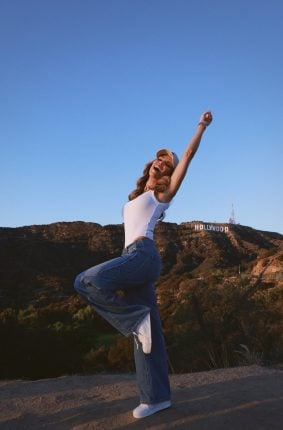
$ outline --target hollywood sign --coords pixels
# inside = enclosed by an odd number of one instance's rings
[[[195,224],[195,230],[199,231],[204,230],[209,231],[222,232],[226,233],[229,231],[229,227],[227,226],[218,226],[210,224]]]

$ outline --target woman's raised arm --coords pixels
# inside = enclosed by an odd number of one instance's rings
[[[185,176],[190,163],[196,152],[198,148],[203,134],[206,128],[212,121],[212,115],[210,111],[209,111],[202,114],[195,133],[189,142],[187,147],[182,157],[176,167],[171,177],[171,181],[169,186],[162,196],[161,201],[170,201],[174,196],[177,192]]]

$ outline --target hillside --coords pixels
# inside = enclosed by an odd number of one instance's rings
[[[1,308],[11,307],[24,308],[31,304],[38,306],[67,301],[73,293],[73,282],[75,275],[86,268],[119,255],[123,246],[123,225],[102,226],[95,223],[71,222],[13,228],[0,228],[0,286]],[[191,278],[208,277],[217,273],[225,277],[236,276],[240,273],[256,277],[266,266],[265,278],[275,282],[283,282],[283,236],[277,233],[265,232],[238,225],[220,225],[229,229],[228,232],[205,230],[195,230],[198,225],[210,226],[199,222],[189,222],[180,224],[162,223],[156,228],[156,242],[161,254],[164,267],[160,285],[163,279],[180,277],[186,274]]]
[[[156,287],[157,297],[166,340],[169,368],[172,373],[182,373],[247,364],[279,363],[283,361],[283,236],[277,233],[260,231],[239,225],[222,225],[197,222],[179,224],[161,223],[156,228],[156,240],[163,262],[163,271]],[[132,339],[122,337],[74,292],[73,281],[77,273],[91,266],[120,255],[123,245],[123,225],[102,226],[94,223],[72,222],[14,228],[0,228],[0,378],[43,378],[75,373],[120,372],[130,372],[134,370],[132,351]]]

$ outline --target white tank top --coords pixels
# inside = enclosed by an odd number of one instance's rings
[[[153,190],[145,192],[134,199],[126,203],[123,208],[123,212],[125,236],[125,247],[133,243],[136,238],[140,236],[144,236],[153,239],[153,234],[156,223],[164,211],[169,207],[170,203],[163,203],[158,201],[154,194]]]

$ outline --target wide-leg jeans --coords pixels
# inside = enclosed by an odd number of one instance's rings
[[[134,334],[134,355],[140,399],[142,403],[154,404],[170,399],[170,391],[167,358],[163,333],[155,294],[154,283],[159,278],[161,265],[159,254],[153,241],[147,238],[137,240],[124,249],[121,256],[88,269],[77,276],[74,285],[76,290],[100,315],[125,336]],[[143,354],[142,346],[135,334],[138,326],[149,312],[151,320],[152,348],[150,354]],[[116,295],[119,290],[123,290],[123,298]]]

